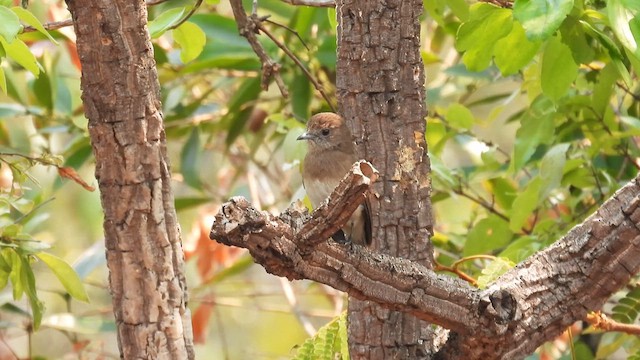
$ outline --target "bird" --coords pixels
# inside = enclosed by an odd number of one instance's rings
[[[308,141],[308,151],[303,161],[302,170],[303,185],[314,208],[318,207],[332,192],[358,159],[352,139],[351,132],[340,115],[329,112],[322,112],[312,116],[307,123],[306,131],[296,139]],[[332,236],[335,241],[341,243],[352,243],[365,246],[371,245],[372,232],[369,202],[367,198],[364,203],[357,208],[342,229]]]

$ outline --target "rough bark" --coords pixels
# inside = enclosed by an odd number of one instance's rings
[[[128,359],[177,359],[194,358],[190,316],[186,306],[187,298],[185,279],[183,273],[183,253],[170,182],[170,176],[159,96],[159,88],[152,47],[146,26],[147,20],[146,6],[144,0],[67,0],[77,37],[77,48],[82,67],[82,96],[91,140],[96,161],[96,171],[105,215],[104,224],[106,252],[113,305],[121,357]]]
[[[368,0],[340,0],[336,3],[338,22],[337,82],[339,111],[351,126],[363,158],[371,161],[381,173],[380,181],[374,187],[373,215],[374,251],[413,260],[431,269],[433,251],[429,238],[433,229],[430,197],[429,162],[424,134],[425,128],[424,70],[420,54],[420,28],[419,19],[423,6],[422,1],[412,0],[373,1]],[[350,353],[353,359],[423,358],[429,355],[432,334],[430,325],[409,314],[389,311],[373,303],[350,298],[348,311]]]
[[[249,249],[255,260],[271,273],[291,279],[311,279],[347,292],[354,298],[371,301],[388,310],[401,311],[415,318],[435,323],[451,330],[450,336],[440,351],[430,358],[451,360],[476,359],[522,359],[543,343],[556,337],[574,322],[583,319],[588,311],[598,310],[611,295],[626,284],[640,269],[640,176],[622,188],[595,213],[547,249],[537,253],[501,277],[484,290],[473,288],[461,280],[437,274],[417,262],[378,253],[359,246],[341,246],[324,239],[343,224],[358,198],[366,189],[361,186],[368,181],[352,181],[351,174],[330,197],[329,204],[318,208],[308,220],[305,214],[295,210],[289,210],[279,217],[255,210],[246,200],[237,198],[224,204],[213,225],[211,237],[225,244]]]

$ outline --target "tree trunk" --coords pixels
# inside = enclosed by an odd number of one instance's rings
[[[353,130],[362,157],[370,161],[380,172],[380,179],[374,186],[374,198],[372,202],[374,251],[416,261],[428,268],[432,267],[433,248],[429,240],[433,228],[430,198],[429,161],[425,139],[425,125],[424,72],[420,52],[420,28],[419,19],[423,6],[422,1],[399,0],[385,1],[355,0],[337,0],[338,25],[337,86],[340,112]],[[433,350],[431,346],[433,333],[429,324],[409,314],[388,310],[375,303],[349,298],[349,342],[351,357],[355,359],[415,359],[429,357]]]
[[[183,253],[170,182],[170,176],[159,96],[159,88],[152,47],[146,26],[147,20],[146,6],[144,0],[67,0],[77,37],[77,47],[82,67],[82,96],[96,163],[96,171],[105,215],[104,226],[109,279],[121,357],[128,359],[177,359],[194,358],[190,314],[186,306],[187,300],[186,284],[183,272]]]

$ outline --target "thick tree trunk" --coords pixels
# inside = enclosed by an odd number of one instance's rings
[[[379,252],[416,261],[431,269],[433,251],[429,238],[433,229],[430,197],[429,162],[424,134],[425,128],[424,70],[420,54],[420,28],[419,19],[423,6],[422,1],[412,0],[373,1],[368,0],[337,0],[338,25],[337,85],[340,112],[351,126],[363,158],[370,160],[380,172],[380,180],[374,185],[373,218],[374,249]],[[388,310],[372,302],[349,298],[349,338],[350,352],[353,359],[415,359],[428,357],[432,350],[430,345],[433,335],[430,325],[409,314]]]
[[[82,66],[82,96],[96,162],[96,178],[98,179],[105,216],[104,225],[109,278],[121,357],[128,359],[179,359],[194,358],[190,316],[186,305],[187,299],[186,286],[183,270],[183,253],[170,184],[170,176],[159,96],[159,88],[152,47],[146,26],[147,20],[146,6],[144,0],[67,0],[77,36],[77,47]]]

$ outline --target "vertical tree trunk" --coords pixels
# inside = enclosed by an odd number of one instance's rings
[[[170,184],[170,176],[159,96],[159,88],[152,47],[146,26],[147,12],[144,0],[67,0],[77,36],[77,47],[82,67],[82,96],[96,163],[96,178],[98,179],[105,216],[104,225],[109,278],[121,357],[128,359],[177,359],[194,358],[192,340],[190,315],[186,305],[186,286],[183,270],[183,253]]]
[[[419,16],[422,12],[422,1],[416,0],[337,0],[338,32],[337,86],[340,111],[352,128],[363,157],[373,163],[380,170],[381,178],[375,187],[377,199],[373,204],[374,247],[376,251],[417,261],[428,267],[432,266],[432,247],[428,237],[432,234],[432,212],[430,198],[429,162],[424,134],[425,126],[424,71],[419,49],[420,31]],[[430,357],[433,351],[431,346],[433,334],[430,325],[410,315],[384,309],[370,302],[349,299],[349,342],[352,359],[417,359]]]

